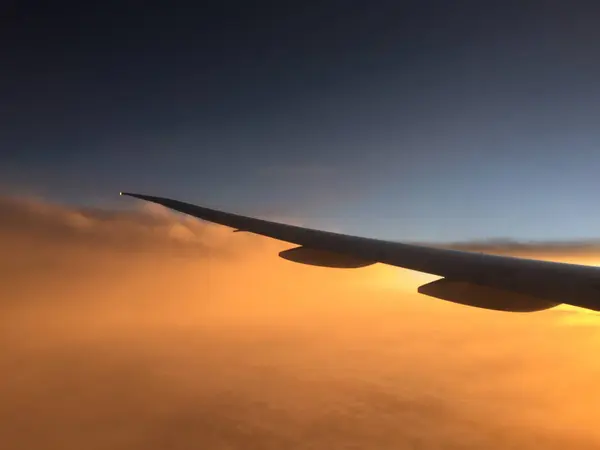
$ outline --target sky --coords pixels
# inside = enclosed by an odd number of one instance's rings
[[[0,399],[0,432],[4,449],[175,449],[387,449],[591,450],[600,447],[597,413],[600,402],[599,313],[564,306],[529,314],[499,312],[464,306],[417,294],[416,287],[436,277],[378,264],[358,270],[335,270],[296,264],[276,257],[285,244],[179,216],[151,204],[129,211],[96,211],[34,199],[0,198],[0,248]],[[551,259],[578,262],[589,256],[581,248],[564,246]],[[545,247],[529,247],[530,257],[549,258]]]
[[[597,238],[600,221],[598,202],[600,87],[598,8],[593,2],[530,1],[345,1],[311,2],[205,2],[201,5],[87,2],[62,8],[53,3],[30,8],[18,2],[4,2],[0,30],[0,189],[5,196],[26,195],[69,205],[133,209],[133,200],[117,198],[120,190],[165,196],[235,212],[365,236],[408,241],[463,241],[499,238],[522,240],[572,240]]]
[[[270,219],[365,236],[411,241],[455,243],[456,248],[594,265],[600,265],[600,209],[596,204],[600,157],[596,118],[600,116],[599,8],[591,2],[534,1],[325,1],[313,2],[201,2],[195,5],[131,2],[25,6],[22,2],[3,2],[0,14],[0,435],[9,448],[95,449],[308,449],[599,449],[598,425],[600,320],[597,312],[564,306],[530,314],[503,313],[465,306],[417,294],[417,288],[437,277],[379,264],[356,270],[334,270],[292,263],[277,256],[288,244],[197,220],[117,194],[122,190],[158,195]]]

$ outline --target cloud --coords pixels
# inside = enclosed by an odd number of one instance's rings
[[[28,199],[3,198],[0,219],[0,342],[4,343],[0,359],[0,432],[5,448],[79,449],[306,448],[330,448],[585,449],[599,448],[600,436],[595,419],[600,391],[597,385],[600,368],[596,361],[600,338],[597,317],[580,311],[563,312],[552,310],[531,315],[490,312],[430,299],[413,293],[425,276],[380,265],[359,270],[337,271],[298,265],[276,258],[282,243],[214,226],[148,206],[125,212],[71,208]],[[586,318],[585,326],[574,326],[579,318]]]
[[[501,254],[520,255],[518,254],[557,255],[579,256],[588,255],[600,255],[600,239],[596,240],[549,241],[519,241],[508,239],[491,239],[489,240],[449,243],[442,246],[459,250],[477,251]]]

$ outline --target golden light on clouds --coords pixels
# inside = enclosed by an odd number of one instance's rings
[[[0,293],[2,353],[0,357],[0,435],[6,448],[83,449],[347,448],[384,449],[414,448],[501,449],[596,449],[600,444],[596,417],[600,403],[598,351],[600,336],[596,313],[564,307],[533,314],[500,313],[462,306],[415,294],[416,287],[433,279],[422,274],[379,265],[356,270],[331,270],[294,264],[276,257],[285,244],[178,216],[147,206],[135,212],[82,211],[31,201],[3,199],[0,232]],[[552,255],[572,259],[578,255]]]

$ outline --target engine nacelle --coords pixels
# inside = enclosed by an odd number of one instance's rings
[[[425,295],[465,305],[494,310],[516,312],[533,312],[551,308],[560,305],[561,303],[514,292],[461,281],[455,281],[443,278],[419,287],[418,292]]]
[[[368,266],[376,262],[362,260],[345,254],[313,249],[301,246],[280,252],[279,255],[282,258],[293,262],[316,266],[335,268],[358,268]]]

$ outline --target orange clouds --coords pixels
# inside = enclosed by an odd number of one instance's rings
[[[83,211],[39,202],[3,199],[0,220],[0,305],[2,353],[0,357],[0,433],[8,448],[78,449],[83,448],[139,449],[166,448],[426,448],[546,448],[597,448],[600,443],[595,417],[600,398],[598,353],[600,334],[592,314],[554,310],[528,315],[499,313],[460,306],[417,295],[415,289],[427,276],[379,265],[359,270],[332,270],[292,264],[277,257],[277,252],[290,246],[246,233],[239,233],[146,206],[134,212]],[[575,327],[573,318],[588,318]]]

